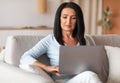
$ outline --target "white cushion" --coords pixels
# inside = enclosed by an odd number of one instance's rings
[[[5,49],[1,51],[0,54],[0,60],[3,61],[4,61]]]
[[[119,47],[105,46],[105,49],[108,56],[109,62],[109,72],[108,83],[120,83],[120,48]]]

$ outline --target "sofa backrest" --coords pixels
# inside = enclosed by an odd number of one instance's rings
[[[120,35],[116,34],[110,34],[106,35],[92,35],[92,39],[93,39],[96,45],[102,45],[115,46],[120,47]]]
[[[25,36],[9,36],[7,39],[6,47],[5,52],[4,61],[7,63],[17,66],[19,65],[20,58],[23,53],[31,48],[39,41],[44,37],[42,36],[27,36],[23,35]],[[96,35],[92,36],[88,35],[86,35],[86,37],[91,44],[92,45],[96,44],[97,45],[104,45],[119,46],[120,48],[120,35],[99,35],[101,36]],[[40,59],[44,61],[43,62],[47,64],[49,63],[48,60],[47,58],[46,60],[46,56],[44,56]]]

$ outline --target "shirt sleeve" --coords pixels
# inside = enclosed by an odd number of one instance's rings
[[[32,48],[24,53],[21,57],[20,61],[20,65],[28,65],[32,64],[36,61],[37,61],[36,57],[37,58],[47,52],[47,50],[49,47],[50,38],[51,36],[50,35],[46,37],[41,40]]]

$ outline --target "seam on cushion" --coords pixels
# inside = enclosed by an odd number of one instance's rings
[[[90,44],[91,45],[95,46],[96,44],[92,36],[88,35],[84,36],[86,37],[86,40],[87,38]]]

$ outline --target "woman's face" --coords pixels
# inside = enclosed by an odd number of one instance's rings
[[[73,31],[75,27],[76,23],[76,11],[75,13],[74,9],[70,8],[64,8],[61,13],[60,21],[61,23],[60,22],[62,30],[63,31]]]

